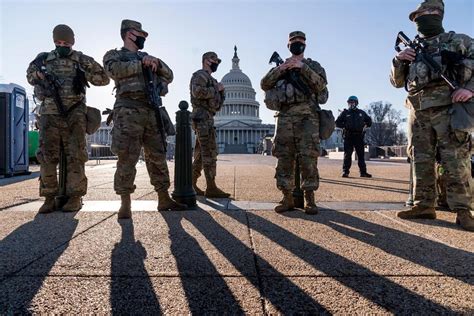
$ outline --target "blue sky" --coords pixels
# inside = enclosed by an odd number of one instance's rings
[[[32,91],[25,78],[25,72],[29,62],[40,52],[53,50],[52,30],[56,24],[65,23],[72,27],[76,35],[75,49],[91,56],[101,63],[106,50],[122,47],[119,32],[121,20],[126,18],[140,21],[150,34],[145,44],[145,51],[164,60],[174,71],[175,79],[164,102],[169,112],[176,112],[179,100],[189,100],[189,80],[193,72],[201,67],[201,56],[204,51],[215,50],[223,61],[215,75],[218,81],[230,70],[234,44],[238,46],[241,68],[250,78],[261,106],[261,119],[267,123],[273,122],[273,111],[266,110],[259,84],[260,80],[269,69],[268,60],[272,52],[276,50],[283,56],[290,55],[286,47],[288,32],[302,29],[307,35],[307,47],[305,55],[320,62],[326,70],[328,76],[330,97],[326,107],[336,112],[346,106],[346,100],[349,95],[358,95],[362,108],[372,101],[385,100],[394,104],[405,116],[406,112],[403,106],[406,93],[403,89],[393,89],[388,80],[391,59],[394,55],[393,45],[398,31],[403,30],[411,37],[415,35],[414,25],[408,20],[408,14],[419,4],[418,0],[351,0],[275,1],[130,1],[0,1],[0,83],[15,82]],[[446,30],[452,30],[474,36],[474,0],[447,0],[444,24]],[[94,87],[88,90],[88,104],[102,109],[113,106],[112,82],[108,87]]]

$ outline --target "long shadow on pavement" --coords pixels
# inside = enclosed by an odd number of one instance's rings
[[[250,228],[265,236],[318,270],[334,278],[342,284],[379,306],[393,313],[453,313],[452,310],[418,294],[394,282],[383,276],[376,274],[365,267],[302,238],[260,216],[253,213],[247,212]],[[297,293],[288,298],[285,289],[279,288],[274,290],[275,295],[280,295],[279,300],[287,300],[287,304],[293,307],[292,313],[302,312],[297,309],[302,307]],[[231,212],[224,213],[245,225],[246,224]],[[298,212],[294,212],[290,216],[305,216]],[[362,279],[358,277],[353,277],[354,273],[358,276],[367,276]],[[352,271],[348,276],[345,271]]]
[[[348,186],[352,187],[375,190],[382,191],[397,193],[408,194],[410,190],[406,189],[402,189],[384,186],[366,184],[364,183],[360,183],[345,181],[330,179],[322,178],[321,177],[320,182],[338,185],[344,186]]]
[[[185,213],[175,212],[161,212],[169,228],[169,237],[171,241],[171,251],[176,261],[183,288],[187,299],[191,314],[217,314],[221,313],[242,315],[244,313],[237,300],[223,278],[219,274],[216,268],[194,237],[185,231],[182,225],[182,220],[186,218],[193,218],[193,216],[185,217]],[[204,214],[204,211],[198,214]]]
[[[122,229],[122,233],[120,242],[116,244],[112,252],[111,261],[111,279],[110,298],[112,309],[112,314],[162,314],[158,300],[154,291],[152,283],[145,268],[144,261],[147,257],[147,253],[141,242],[135,240],[133,220],[120,220],[119,223]]]
[[[67,247],[75,231],[78,224],[78,220],[74,218],[75,213],[56,213],[47,214],[39,214],[35,216],[34,220],[24,224],[16,229],[12,232],[0,242],[0,314],[27,314],[32,312],[28,310],[33,299],[40,289],[46,277],[55,263]],[[19,277],[18,274],[34,264],[47,255],[50,256],[48,260],[34,267],[34,275],[28,277],[27,281]]]
[[[474,269],[474,253],[455,248],[442,243],[409,233],[405,232],[364,220],[346,213],[331,211],[326,213],[326,217],[309,217],[295,212],[292,217],[298,217],[323,224],[342,234],[379,249],[389,254],[399,257],[447,276],[450,276],[468,284],[474,285],[474,279],[466,280],[466,276],[472,276]],[[463,273],[453,271],[462,267]],[[354,228],[350,230],[347,226]]]
[[[248,281],[252,283],[254,287],[260,290],[260,295],[265,298],[275,306],[281,314],[294,314],[297,306],[305,313],[329,314],[328,310],[316,301],[302,289],[278,271],[269,263],[218,223],[208,212],[201,210],[187,214],[185,218],[197,228],[207,239],[233,266],[239,270],[242,275],[246,277]],[[265,291],[260,276],[259,267],[264,267],[265,270],[270,271],[274,277],[279,279],[279,283],[283,285],[286,293],[276,293],[272,291]],[[243,260],[241,254],[253,254],[252,262],[257,270],[254,275],[250,275],[243,269],[242,262]],[[237,211],[223,211],[222,213],[239,221],[248,228],[248,222],[236,215]],[[289,304],[288,297],[282,297],[282,295],[290,297],[294,296],[299,298],[296,305]]]

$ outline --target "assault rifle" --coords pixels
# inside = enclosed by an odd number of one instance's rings
[[[439,75],[449,86],[451,89],[456,90],[459,86],[457,82],[447,77],[443,72],[441,65],[433,59],[433,58],[426,50],[426,46],[423,39],[416,37],[413,41],[408,38],[401,30],[397,36],[395,44],[395,49],[397,52],[401,52],[400,44],[402,44],[406,47],[411,47],[414,51],[415,49],[416,57],[415,61],[420,61],[424,63],[430,69],[432,73]],[[452,60],[453,58],[450,52],[446,51],[441,52],[442,60]]]
[[[145,79],[146,88],[146,92],[149,102],[153,107],[155,114],[156,121],[158,126],[158,131],[161,137],[165,154],[167,149],[165,125],[162,114],[161,109],[163,106],[161,96],[164,87],[162,83],[158,83],[155,75],[150,67],[143,67],[143,71]]]
[[[53,74],[49,73],[44,65],[40,67],[40,72],[44,75],[46,84],[43,86],[46,88],[53,98],[56,105],[58,111],[63,117],[67,117],[67,110],[66,110],[63,102],[59,93],[59,89],[61,88],[61,83],[57,77]]]
[[[295,71],[289,71],[286,75],[284,79],[285,79],[290,83],[297,89],[304,93],[306,95],[310,95],[311,93],[308,87],[302,80],[299,73]],[[279,54],[275,51],[272,55],[269,61],[269,64],[274,63],[275,63],[277,67],[284,63],[283,59],[281,58]]]

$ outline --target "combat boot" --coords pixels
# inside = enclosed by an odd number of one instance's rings
[[[465,230],[470,231],[474,231],[474,218],[470,210],[458,210],[457,213],[456,224],[460,226]]]
[[[45,201],[38,211],[38,213],[47,214],[45,213],[50,213],[55,211],[55,199],[56,198],[47,196],[45,199]]]
[[[432,207],[426,207],[417,205],[413,206],[410,210],[398,212],[397,215],[399,218],[406,219],[436,219],[436,213],[434,208]]]
[[[173,200],[169,195],[168,191],[162,191],[158,192],[158,211],[169,211],[167,210],[174,211],[179,211],[187,209],[187,205],[179,203]]]
[[[283,198],[277,206],[275,206],[274,211],[278,213],[280,213],[292,210],[293,208],[294,210],[294,201],[293,196],[291,191],[283,191]]]
[[[81,197],[79,196],[71,196],[61,209],[64,212],[73,212],[78,211],[82,208],[82,204]]]
[[[206,193],[197,186],[197,181],[198,177],[195,177],[193,174],[192,184],[193,188],[196,193],[196,195],[200,196],[204,196],[205,194]]]
[[[314,215],[318,213],[318,208],[315,202],[314,191],[304,191],[304,196],[305,202],[304,211],[305,213],[310,215]]]
[[[130,194],[125,194],[121,195],[121,206],[118,212],[118,219],[128,219],[132,217],[131,206],[131,201]]]
[[[207,181],[207,186],[206,190],[205,195],[207,198],[229,198],[230,196],[230,194],[225,192],[218,188],[215,182],[215,179],[213,179]]]

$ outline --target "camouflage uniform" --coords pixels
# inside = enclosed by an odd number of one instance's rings
[[[445,172],[443,177],[446,182],[447,192],[447,202],[451,210],[456,211],[471,210],[471,188],[470,155],[471,137],[468,133],[452,129],[450,125],[450,110],[452,106],[452,92],[447,84],[436,74],[431,72],[423,62],[416,60],[411,63],[404,62],[394,58],[392,62],[392,66],[390,79],[393,86],[399,88],[407,86],[408,94],[405,105],[410,109],[408,127],[409,148],[412,148],[410,155],[414,163],[414,204],[422,208],[433,208],[436,200],[435,175],[435,162],[436,148],[438,147],[440,158],[440,163]],[[437,63],[441,63],[440,51],[445,50],[462,54],[466,65],[472,64],[474,60],[474,42],[469,36],[452,32],[440,34],[425,40],[428,52],[432,54]],[[474,91],[474,80],[468,67],[458,73],[458,80],[463,88]],[[441,1],[428,1],[419,6],[420,11],[430,6],[443,11],[444,7]],[[411,20],[415,14],[411,13]],[[444,65],[443,71],[447,70]]]
[[[324,104],[327,100],[328,94],[325,70],[319,63],[310,59],[302,59],[304,64],[300,71],[300,76],[309,88],[311,95],[306,95],[284,79],[285,72],[276,67],[270,70],[261,81],[261,87],[265,92],[274,89],[283,89],[284,99],[281,110],[276,114],[277,124],[272,153],[278,159],[275,176],[278,189],[282,191],[292,191],[295,186],[294,180],[295,158],[299,157],[302,180],[302,189],[306,191],[316,191],[319,186],[319,176],[317,166],[317,159],[320,153],[319,120],[319,104]]]
[[[51,197],[58,195],[58,183],[56,171],[59,160],[60,144],[63,143],[67,160],[66,195],[70,197],[84,196],[87,191],[87,180],[84,169],[84,165],[88,158],[86,147],[86,116],[85,91],[77,94],[73,91],[73,82],[77,74],[77,68],[82,69],[88,82],[98,86],[108,85],[109,80],[101,65],[95,62],[93,58],[75,50],[65,57],[60,57],[56,51],[38,54],[37,60],[46,67],[48,73],[53,74],[58,78],[61,85],[59,92],[65,108],[68,112],[67,118],[60,115],[53,98],[41,85],[41,79],[37,76],[38,66],[36,62],[31,62],[27,70],[27,79],[29,83],[35,86],[35,96],[42,101],[39,114],[40,142],[36,157],[40,163],[40,196]]]
[[[193,178],[199,178],[203,168],[205,174],[206,180],[214,180],[216,175],[217,148],[216,141],[216,136],[214,124],[214,116],[220,109],[224,100],[224,91],[218,91],[218,81],[206,71],[202,69],[195,72],[192,76],[190,84],[191,99],[193,110],[191,115],[193,128],[196,134],[196,143],[194,152],[193,171]]]
[[[166,192],[170,186],[170,181],[164,146],[159,134],[154,110],[148,101],[141,59],[148,54],[141,52],[133,52],[125,48],[108,51],[105,55],[103,61],[106,72],[115,82],[116,90],[116,101],[114,105],[113,119],[114,123],[111,150],[118,156],[117,167],[114,179],[114,189],[117,194],[121,195],[133,193],[136,187],[134,183],[136,172],[136,166],[143,146],[144,150],[146,165],[150,178],[151,183],[157,192]],[[173,77],[173,71],[161,59],[156,74],[160,80],[166,84],[172,83]]]

